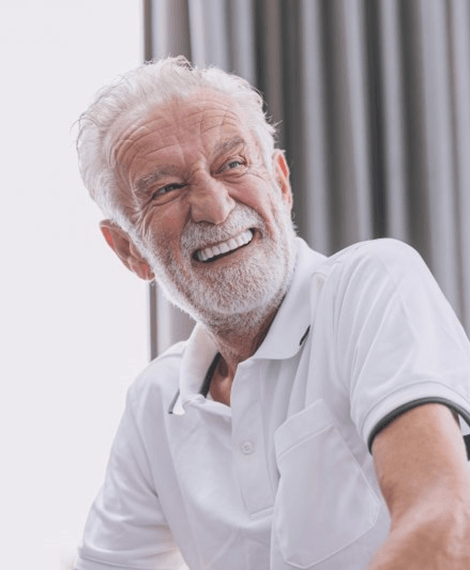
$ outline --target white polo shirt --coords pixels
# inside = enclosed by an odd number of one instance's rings
[[[188,342],[179,343],[149,365],[129,390],[127,406],[111,452],[105,483],[90,512],[76,570],[155,570],[187,568],[194,570],[286,570],[296,568],[322,570],[363,570],[387,534],[390,519],[380,494],[368,446],[374,433],[401,411],[429,401],[445,402],[468,421],[470,417],[470,346],[462,328],[417,252],[395,240],[379,240],[357,244],[328,259],[310,250],[301,239],[293,282],[263,343],[252,357],[240,364],[233,382],[230,408],[199,393],[217,350],[202,326],[197,325]]]

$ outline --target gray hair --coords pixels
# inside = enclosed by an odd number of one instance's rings
[[[245,80],[214,67],[202,69],[193,66],[182,56],[163,59],[145,64],[127,73],[98,93],[95,100],[79,119],[78,126],[77,148],[80,172],[85,185],[105,216],[116,222],[126,231],[132,230],[134,211],[123,211],[120,189],[115,178],[115,160],[113,154],[113,126],[123,118],[129,119],[133,116],[144,116],[154,107],[175,97],[186,98],[202,89],[207,88],[226,94],[243,109],[250,129],[257,143],[266,167],[271,170],[272,155],[274,151],[275,128],[269,121],[263,110],[263,100],[260,94]]]

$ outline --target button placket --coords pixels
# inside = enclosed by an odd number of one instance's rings
[[[235,473],[246,508],[251,515],[273,507],[274,499],[266,459],[264,444],[263,422],[259,394],[259,363],[250,362],[240,365],[235,378],[232,390],[232,444]]]

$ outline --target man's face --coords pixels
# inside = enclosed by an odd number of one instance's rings
[[[143,254],[151,265],[157,279],[171,299],[198,319],[206,321],[212,317],[247,312],[279,301],[285,291],[294,261],[294,232],[290,216],[291,196],[286,167],[282,156],[277,153],[274,158],[274,174],[270,174],[264,164],[258,147],[245,123],[244,115],[231,99],[219,93],[205,89],[189,99],[172,101],[159,106],[143,119],[120,129],[114,149],[119,183],[130,190],[128,208],[135,202],[138,206],[135,227]]]

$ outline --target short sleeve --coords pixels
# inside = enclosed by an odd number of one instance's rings
[[[86,524],[83,541],[80,548],[76,570],[153,570],[157,568],[164,570],[182,570],[187,568],[176,546],[162,511],[157,493],[153,487],[151,475],[146,453],[136,426],[133,411],[131,393],[129,393],[126,408],[112,447],[104,484],[92,507]]]
[[[330,273],[335,285],[334,312],[335,356],[339,379],[349,396],[351,417],[364,442],[370,446],[371,439],[382,422],[409,407],[432,401],[444,403],[455,409],[468,422],[470,418],[470,348],[467,336],[454,313],[422,259],[414,249],[396,240],[384,239],[364,243],[344,256],[339,256]]]

